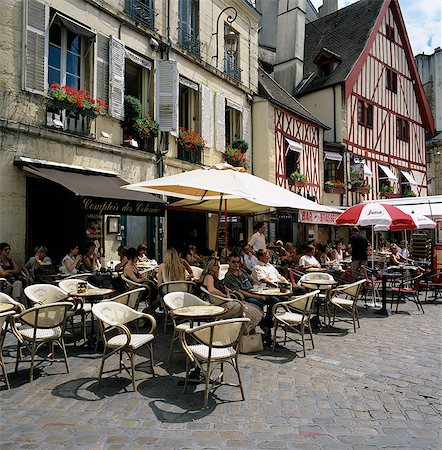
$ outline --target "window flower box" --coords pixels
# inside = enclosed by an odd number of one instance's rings
[[[399,193],[391,192],[380,192],[380,195],[385,198],[397,198],[401,196]]]
[[[288,180],[290,186],[294,186],[298,188],[302,188],[303,187],[307,184],[307,180],[305,175],[299,172],[296,171],[292,173],[288,179]]]
[[[346,186],[342,181],[338,180],[332,180],[330,181],[326,181],[325,184],[325,192],[329,193],[340,194],[344,194],[346,189]]]

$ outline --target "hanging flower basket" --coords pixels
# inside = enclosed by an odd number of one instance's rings
[[[197,133],[191,129],[180,128],[179,131],[177,141],[181,149],[188,151],[194,151],[199,152],[203,151],[205,144],[204,139]]]
[[[329,193],[338,194],[343,194],[345,193],[345,189],[343,188],[338,188],[325,186],[325,192]]]
[[[360,194],[364,194],[364,195],[369,193],[370,189],[368,188],[360,187],[356,186],[351,188],[352,192],[358,193]]]

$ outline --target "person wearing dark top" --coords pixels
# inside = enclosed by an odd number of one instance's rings
[[[26,299],[24,292],[23,280],[20,277],[20,269],[16,262],[11,258],[9,256],[11,248],[9,244],[3,241],[0,245],[0,277],[7,279],[2,288],[4,293],[10,295],[17,301],[25,305]]]
[[[352,234],[349,240],[349,245],[351,246],[352,264],[352,271],[358,271],[362,265],[366,263],[367,259],[368,242],[366,238],[360,234],[358,227],[354,227],[350,230]]]
[[[271,330],[273,326],[272,309],[274,304],[275,304],[279,301],[279,297],[259,295],[250,292],[253,288],[252,280],[250,275],[248,275],[244,269],[239,268],[240,257],[231,254],[228,259],[229,268],[223,280],[226,287],[231,290],[241,292],[245,302],[251,303],[263,309],[264,305],[267,305],[267,311],[259,325],[263,328],[265,341],[270,344],[271,340]]]

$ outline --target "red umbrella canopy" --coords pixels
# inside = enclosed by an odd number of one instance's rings
[[[390,231],[409,229],[415,229],[416,225],[412,217],[398,208],[392,205],[376,203],[366,203],[355,205],[349,208],[336,219],[336,225],[357,225],[363,227],[374,226],[378,225],[387,226]]]

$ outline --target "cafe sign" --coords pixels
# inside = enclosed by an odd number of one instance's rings
[[[152,203],[133,200],[107,199],[97,198],[84,198],[82,199],[84,210],[89,213],[100,214],[136,215],[145,215],[164,216],[164,206],[153,204]]]
[[[299,213],[299,222],[304,223],[314,224],[321,225],[336,225],[336,220],[340,213],[323,212],[300,210]]]

